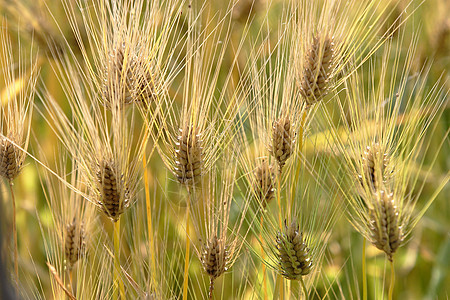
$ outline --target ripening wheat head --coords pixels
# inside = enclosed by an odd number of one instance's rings
[[[234,263],[237,258],[245,238],[245,234],[240,233],[250,201],[245,201],[242,203],[236,203],[233,199],[233,193],[236,179],[237,163],[236,154],[232,154],[228,151],[206,177],[200,196],[203,200],[196,202],[192,209],[193,221],[196,232],[199,238],[199,243],[195,243],[197,255],[202,265],[204,272],[209,276],[210,280],[209,295],[212,296],[215,281],[225,273]],[[231,209],[234,205],[238,206],[238,216],[230,216]]]
[[[246,197],[250,196],[255,207],[263,210],[272,202],[275,197],[275,193],[277,184],[276,179],[276,175],[278,172],[278,164],[274,161],[270,159],[269,152],[267,145],[263,140],[257,137],[257,128],[251,125],[255,125],[249,117],[248,121],[250,125],[247,129],[242,125],[241,131],[236,135],[236,141],[240,148],[238,160],[240,169],[243,173],[248,189]]]
[[[99,269],[100,264],[93,263],[96,252],[98,234],[95,229],[95,220],[94,207],[88,204],[77,191],[85,192],[86,187],[75,160],[67,161],[67,153],[61,152],[61,159],[57,162],[56,173],[61,178],[57,178],[49,172],[44,172],[41,182],[50,211],[51,217],[51,225],[47,228],[45,223],[41,224],[47,263],[51,265],[50,274],[53,296],[57,297],[63,294],[63,288],[56,279],[58,277],[64,282],[74,296],[81,298],[97,294],[100,287],[99,278],[93,279],[90,274],[100,274]],[[74,189],[68,188],[67,184],[71,185]]]
[[[385,252],[389,260],[393,260],[394,253],[404,242],[414,227],[449,179],[449,174],[436,174],[431,171],[436,158],[425,164],[425,158],[429,150],[429,138],[433,133],[448,100],[448,92],[440,83],[436,83],[427,90],[427,69],[412,75],[411,65],[418,40],[414,39],[409,46],[404,65],[399,65],[401,41],[398,45],[387,45],[381,63],[374,63],[370,69],[374,75],[368,79],[368,84],[363,83],[364,77],[352,76],[347,85],[348,112],[341,104],[341,115],[348,113],[341,135],[336,132],[336,143],[340,154],[345,162],[350,188],[345,189],[345,197],[350,205],[349,218],[355,228],[379,249]],[[422,199],[422,191],[426,183],[426,179],[433,177],[435,193],[427,199]],[[443,143],[433,150],[433,158],[439,151]],[[447,137],[448,131],[441,138],[443,142]]]
[[[189,14],[189,25],[186,46],[183,50],[185,56],[184,73],[181,90],[175,96],[164,94],[164,104],[157,122],[158,131],[152,133],[155,139],[160,139],[158,150],[166,166],[172,173],[179,183],[191,189],[199,184],[203,176],[211,169],[218,157],[220,152],[230,140],[224,139],[232,125],[230,120],[239,106],[235,102],[226,103],[227,91],[232,72],[228,71],[225,81],[220,87],[218,80],[223,68],[224,57],[230,34],[230,28],[226,26],[226,21],[214,18],[207,25],[201,24],[201,18],[195,15],[191,7]]]
[[[14,57],[13,46],[7,31],[7,24],[2,21],[2,28],[0,34],[2,50],[0,54],[0,88],[1,92],[0,118],[0,176],[10,181],[17,177],[21,170],[26,156],[30,133],[32,110],[32,106],[34,101],[36,80],[37,76],[36,65],[29,61],[28,67],[21,57]],[[18,56],[22,56],[21,49]]]
[[[328,158],[322,158],[318,157],[303,159],[303,170],[299,181],[295,182],[294,172],[290,172],[284,184],[286,188],[281,190],[281,198],[294,200],[291,205],[283,206],[280,214],[283,220],[281,224],[276,212],[272,214],[266,213],[262,214],[262,222],[255,222],[253,230],[257,231],[261,236],[260,244],[255,250],[262,246],[265,256],[264,263],[270,268],[288,280],[303,280],[308,288],[313,285],[321,268],[323,255],[329,239],[331,230],[336,218],[337,188],[336,184],[330,184],[327,179],[328,175]]]
[[[50,119],[54,124],[54,130],[71,155],[76,159],[84,179],[89,188],[86,197],[93,203],[98,206],[101,211],[113,221],[117,221],[120,216],[129,205],[136,201],[135,197],[143,154],[149,135],[146,129],[135,122],[135,110],[127,113],[120,104],[122,97],[118,95],[112,99],[113,109],[107,110],[101,103],[102,94],[97,91],[95,83],[90,78],[91,73],[84,72],[79,65],[74,64],[70,58],[66,57],[64,62],[58,64],[58,75],[71,109],[72,120],[70,120],[53,97],[47,93],[44,102]]]
[[[85,63],[98,91],[102,94],[101,101],[109,110],[114,105],[126,106],[134,103],[139,105],[145,113],[148,107],[158,100],[160,92],[168,88],[169,83],[180,69],[166,63],[170,59],[176,59],[178,54],[174,52],[179,42],[169,40],[175,25],[182,1],[152,1],[151,3],[141,0],[112,1],[102,0],[89,1],[83,0],[76,2],[65,0],[64,6],[73,31],[74,31]],[[113,98],[119,97],[120,101],[114,104]],[[77,15],[81,15],[82,22],[77,22]],[[82,39],[84,31],[88,41]]]
[[[288,161],[295,153],[295,145],[297,141],[297,135],[302,117],[302,105],[297,96],[295,82],[294,71],[291,65],[286,63],[288,55],[287,50],[288,40],[285,32],[281,32],[279,39],[278,44],[271,49],[271,55],[267,57],[263,49],[268,46],[264,42],[261,47],[253,49],[249,61],[250,68],[248,78],[249,83],[242,83],[245,90],[244,94],[245,95],[249,121],[251,123],[253,135],[263,140],[268,147],[268,150],[278,166],[278,173],[282,173],[284,167]]]
[[[298,90],[302,97],[304,102],[308,107],[322,100],[330,91],[338,86],[357,68],[372,55],[374,51],[385,41],[389,34],[381,30],[388,19],[385,15],[389,16],[394,8],[386,2],[381,3],[369,0],[336,1],[328,0],[311,2],[303,0],[294,2],[293,9],[296,14],[289,26],[292,26],[292,47],[291,59],[295,69]]]

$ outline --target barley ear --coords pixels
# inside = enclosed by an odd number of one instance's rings
[[[309,252],[310,250],[304,241],[302,232],[299,232],[299,224],[294,220],[288,227],[285,219],[285,228],[284,232],[278,232],[276,239],[276,247],[278,251],[278,263],[280,270],[279,270],[284,277],[290,280],[300,280],[302,276],[309,274],[311,272],[313,265]]]
[[[74,218],[72,222],[66,225],[64,237],[64,248],[67,265],[69,270],[71,270],[75,264],[80,258],[84,256],[86,249],[86,242],[84,224],[78,221]]]
[[[176,139],[175,148],[175,163],[174,172],[179,182],[190,186],[198,183],[202,173],[203,162],[202,157],[203,152],[201,134],[198,133],[198,130],[191,126],[185,126],[184,128],[179,130],[179,134]]]
[[[114,164],[111,160],[103,160],[99,165],[97,173],[97,178],[100,195],[99,205],[104,213],[115,222],[117,221],[129,203],[129,195],[128,188],[124,185],[123,174],[118,174]]]
[[[201,262],[205,271],[210,277],[210,281],[209,298],[212,299],[212,294],[214,287],[214,280],[223,274],[227,269],[226,265],[229,257],[229,254],[226,248],[225,243],[223,239],[220,239],[215,235],[211,238],[203,245],[202,252]]]
[[[312,105],[320,101],[327,93],[329,88],[328,84],[332,73],[334,61],[334,46],[333,37],[327,36],[323,37],[319,34],[314,37],[312,43],[307,51],[300,82],[300,92],[308,106]]]
[[[13,144],[10,140],[15,140],[12,136],[9,140],[3,136],[0,136],[0,176],[11,181],[17,177],[21,170],[25,159],[25,155],[18,147]]]
[[[363,154],[362,159],[364,176],[360,175],[360,178],[362,186],[369,186],[372,192],[375,192],[382,188],[387,182],[386,172],[388,165],[389,160],[388,155],[381,150],[381,146],[377,143],[373,143],[372,146],[367,146]]]
[[[290,120],[288,116],[281,116],[278,120],[274,121],[272,129],[272,134],[271,147],[270,151],[278,163],[279,171],[281,173],[283,167],[290,156],[292,155],[294,146],[294,134],[293,127]]]
[[[393,255],[401,244],[404,238],[403,235],[399,220],[399,213],[397,207],[394,202],[394,197],[392,193],[388,193],[382,190],[375,193],[373,207],[370,211],[370,219],[371,241],[374,246],[385,252],[389,260],[393,261]]]
[[[151,69],[144,56],[133,53],[132,49],[126,49],[124,43],[113,49],[109,55],[103,80],[103,102],[109,110],[114,102],[113,97],[118,96],[113,93],[119,93],[120,105],[125,106],[134,103],[143,105],[144,108],[147,108],[149,103],[155,98],[155,92],[154,77],[150,69]],[[126,52],[128,57],[124,56]]]
[[[274,187],[275,181],[274,166],[269,165],[268,161],[264,159],[260,163],[255,170],[254,175],[254,191],[257,199],[264,209],[270,201],[274,198],[275,191]]]

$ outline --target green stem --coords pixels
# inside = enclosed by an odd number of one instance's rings
[[[279,222],[280,230],[282,230],[282,217],[281,194],[281,173],[278,173],[277,178],[277,194],[278,212]]]
[[[388,298],[388,300],[392,300],[393,299],[393,295],[395,280],[395,272],[393,259],[391,260],[390,261],[391,275],[389,291]]]
[[[367,239],[363,238],[363,242],[362,257],[362,271],[363,289],[363,300],[367,300],[367,283],[366,264],[366,240]]]
[[[300,277],[300,282],[303,290],[304,296],[305,294],[305,299],[308,300],[309,298],[308,292],[306,286],[304,282],[303,277]]]
[[[288,208],[289,210],[292,206],[294,201],[294,190],[297,185],[297,184],[300,174],[302,162],[301,164],[301,153],[303,146],[303,140],[305,121],[306,121],[307,109],[304,109],[301,119],[301,120],[298,137],[299,139],[297,150],[297,151],[299,155],[299,161],[296,170],[294,180],[292,186],[290,202],[288,204]]]
[[[190,202],[190,192],[188,189],[188,197],[186,215],[186,248],[185,261],[184,272],[183,293],[183,300],[187,300],[188,296],[188,286],[189,266],[189,261],[190,259],[189,254],[190,250],[189,229],[189,222]]]
[[[268,299],[267,288],[267,280],[266,267],[264,263],[262,261],[262,266],[263,280],[263,288],[264,298],[262,299],[266,300]],[[261,254],[262,260],[263,261],[264,261],[265,257],[263,245],[261,243]],[[261,224],[261,228],[263,228],[263,215],[261,215],[261,219],[260,220]],[[262,235],[260,232],[260,240],[262,240]]]
[[[13,183],[10,179],[9,184],[12,199],[13,213],[13,229],[14,249],[14,266],[16,279],[16,283],[17,289],[19,286],[18,263],[18,244],[17,240],[16,219],[16,203],[13,188]]]
[[[154,289],[156,286],[156,278],[155,280],[156,272],[155,247],[153,236],[152,219],[152,215],[150,199],[149,186],[145,152],[144,151],[143,156],[144,179],[145,187],[146,207],[147,225],[150,251],[149,251],[151,267],[151,280]]]
[[[114,282],[116,286],[116,290],[114,293],[114,299],[120,299],[124,300],[125,298],[124,284],[120,276],[120,217],[114,224]]]

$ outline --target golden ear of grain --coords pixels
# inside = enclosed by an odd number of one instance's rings
[[[20,172],[23,165],[24,159],[25,161],[25,156],[21,150],[3,136],[0,136],[0,175],[5,178],[11,181],[12,180],[17,177]],[[14,140],[11,136],[9,140]]]
[[[117,221],[129,203],[129,192],[123,180],[123,174],[118,175],[113,162],[108,160],[103,160],[99,166],[97,173],[97,178],[99,190],[101,197],[99,203],[102,211],[115,222]],[[123,200],[122,197],[122,192],[123,194]]]
[[[85,233],[84,224],[79,222],[74,218],[72,222],[66,225],[64,239],[65,239],[64,244],[65,254],[67,265],[70,270],[80,258],[85,255],[86,248]]]
[[[153,75],[143,56],[139,55],[135,55],[130,52],[125,59],[125,43],[121,46],[116,48],[110,54],[106,67],[105,76],[103,84],[103,91],[104,103],[109,110],[114,101],[113,97],[118,96],[120,100],[121,105],[125,106],[133,103],[140,104],[147,108],[149,103],[154,99],[155,95],[154,80]],[[117,93],[120,95],[113,95]]]
[[[203,153],[201,134],[199,134],[197,129],[192,126],[187,126],[183,129],[180,129],[177,137],[177,141],[175,144],[175,163],[174,172],[178,180],[181,184],[194,185],[198,182],[202,174],[203,161],[202,157]]]
[[[153,102],[156,98],[156,90],[155,85],[156,79],[154,74],[151,70],[149,65],[142,56],[136,56],[133,62],[132,74],[133,80],[133,91],[132,91],[134,102],[142,105],[144,109],[147,109],[151,102]]]
[[[218,239],[216,235],[215,235],[207,241],[203,246],[202,251],[202,255],[201,259],[203,267],[206,273],[213,279],[217,278],[223,274],[227,269],[228,252],[226,249],[225,244],[223,239]]]
[[[303,67],[303,72],[300,84],[300,92],[304,99],[307,105],[312,105],[318,102],[327,94],[329,86],[328,86],[334,61],[334,45],[333,38],[328,36],[323,37],[319,34],[313,38],[313,41],[308,50],[305,59],[305,63]]]
[[[110,109],[114,101],[113,97],[119,96],[123,105],[131,104],[133,100],[132,93],[132,74],[130,71],[130,67],[126,66],[124,71],[125,49],[125,44],[122,44],[121,46],[114,48],[109,56],[108,61],[106,65],[105,76],[103,84],[103,92],[104,102],[106,106]],[[118,95],[114,95],[114,93],[121,93]],[[131,63],[128,60],[127,64]]]
[[[299,280],[301,277],[310,273],[313,266],[312,260],[309,254],[310,249],[307,246],[303,239],[303,233],[299,231],[299,224],[294,220],[288,227],[285,219],[285,232],[277,232],[276,245],[278,252],[278,264],[282,275],[286,278],[292,280]]]
[[[257,199],[261,204],[264,209],[267,205],[274,197],[275,190],[274,189],[275,175],[274,168],[270,165],[269,165],[268,161],[264,159],[260,164],[255,170],[254,175],[255,180],[254,184],[254,188]]]
[[[272,129],[271,154],[274,156],[278,163],[280,173],[287,160],[291,155],[293,151],[294,139],[294,133],[291,122],[288,116],[281,116],[278,120],[274,121]]]
[[[373,207],[370,212],[370,218],[371,240],[372,244],[381,250],[385,252],[388,257],[388,259],[392,261],[395,252],[401,244],[404,238],[403,236],[402,229],[399,222],[399,213],[394,201],[394,197],[392,193],[388,193],[382,190],[375,193]]]
[[[361,184],[369,186],[372,192],[376,192],[384,186],[387,180],[386,173],[388,166],[389,159],[387,153],[385,153],[381,150],[381,146],[377,143],[373,143],[372,146],[367,146],[362,156],[362,159],[364,176],[360,175]]]

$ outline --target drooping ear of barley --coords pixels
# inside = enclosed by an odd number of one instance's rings
[[[393,255],[403,241],[404,237],[403,238],[402,227],[399,218],[399,212],[395,202],[394,195],[383,190],[380,190],[375,193],[373,201],[373,208],[371,208],[369,213],[370,215],[371,242],[379,249],[385,252],[389,260],[393,261]]]
[[[311,43],[308,48],[304,59],[305,61],[299,85],[301,95],[302,95],[307,105],[310,106],[321,100],[327,93],[329,89],[328,85],[335,62],[334,45],[333,37],[326,33],[321,33],[314,36]]]
[[[86,247],[86,234],[84,224],[78,220],[74,217],[71,223],[66,224],[64,235],[64,251],[67,263],[69,270],[72,269],[75,264],[79,259],[85,255]]]
[[[299,280],[301,276],[308,275],[311,271],[313,264],[312,260],[309,254],[310,250],[303,239],[303,233],[299,229],[298,221],[292,221],[288,227],[286,219],[283,232],[278,232],[276,238],[276,247],[278,251],[278,262],[282,275],[286,278],[292,280]]]
[[[272,128],[271,149],[271,153],[275,158],[278,163],[278,167],[280,174],[285,164],[289,157],[293,154],[294,150],[294,142],[295,138],[294,127],[288,115],[285,115],[274,121]]]
[[[193,126],[185,126],[184,128],[179,130],[179,135],[177,136],[177,140],[175,144],[175,155],[174,172],[177,176],[177,180],[182,184],[191,185],[197,184],[202,174],[203,164],[203,151],[201,134],[197,131],[199,130]]]

